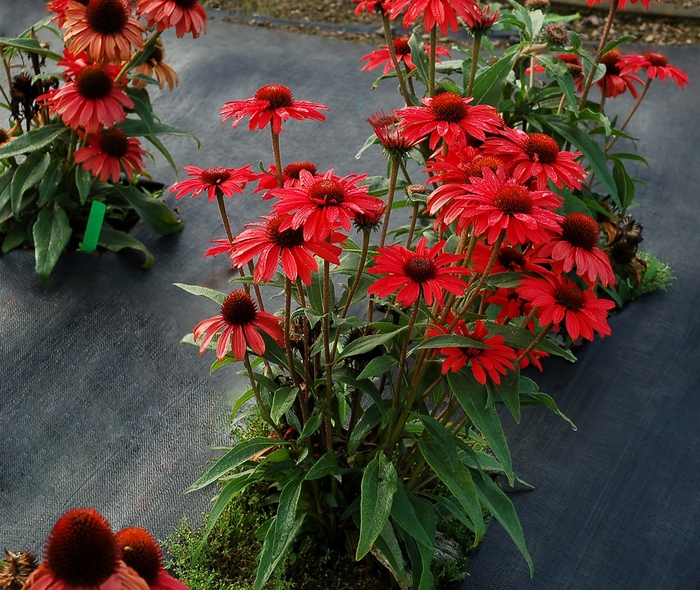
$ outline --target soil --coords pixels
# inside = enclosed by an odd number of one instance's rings
[[[305,34],[317,34],[361,41],[378,45],[382,45],[383,35],[380,16],[363,13],[359,17],[354,14],[356,4],[348,0],[242,0],[202,0],[205,6],[227,10],[235,14],[225,20],[254,26],[277,27]],[[654,15],[655,4],[651,3],[651,10],[641,14],[623,10],[619,12],[611,33],[613,38],[625,35],[634,35],[639,43],[651,45],[700,45],[700,18],[691,18],[688,11],[696,13],[700,0],[663,0],[664,12],[675,11],[676,17]],[[582,16],[568,26],[580,35],[583,41],[593,43],[600,38],[607,11],[606,3],[595,5],[593,9],[571,5],[571,0],[564,4],[557,4],[555,0],[551,11],[562,15],[578,13]],[[461,44],[469,44],[468,39],[448,39]],[[629,7],[639,7],[633,4]]]

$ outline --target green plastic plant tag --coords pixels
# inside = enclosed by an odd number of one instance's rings
[[[98,242],[102,227],[106,209],[105,204],[99,201],[92,201],[90,212],[86,229],[83,242],[80,243],[80,249],[89,254],[95,250]]]

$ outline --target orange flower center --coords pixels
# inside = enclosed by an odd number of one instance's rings
[[[494,205],[504,213],[508,215],[513,215],[517,213],[528,214],[532,211],[533,203],[530,193],[527,189],[519,186],[505,186],[499,190],[494,201]]]
[[[149,586],[154,584],[162,566],[161,563],[162,556],[160,548],[147,531],[137,527],[133,527],[122,530],[116,534],[117,540],[123,551],[123,561],[137,572],[139,576],[145,580]]]
[[[481,178],[483,174],[483,168],[490,168],[494,173],[503,162],[498,158],[489,156],[477,156],[468,166],[466,172],[468,177],[476,177]]]
[[[525,258],[522,252],[511,246],[505,246],[500,249],[498,256],[498,262],[508,269],[514,271],[523,269],[525,265]]]
[[[58,579],[71,587],[97,587],[109,578],[118,568],[119,550],[116,540],[106,519],[93,508],[75,508],[62,516],[55,525],[49,536],[45,555],[49,568]]]
[[[345,193],[342,185],[336,181],[325,179],[316,182],[309,190],[309,197],[311,201],[322,206],[325,205],[336,206],[342,204],[345,199]]]
[[[123,31],[128,21],[129,14],[123,3],[119,0],[90,0],[85,10],[86,19],[91,29],[100,34],[105,35],[114,35]]]
[[[601,61],[606,67],[606,75],[620,75],[620,69],[617,64],[619,60],[620,56],[620,52],[616,50],[612,50],[602,56]]]
[[[557,143],[554,139],[547,135],[538,133],[534,133],[529,136],[524,149],[528,156],[531,160],[545,164],[554,164],[559,153],[559,148]]]
[[[421,283],[430,279],[434,278],[437,269],[434,263],[431,259],[424,256],[415,256],[404,263],[403,270],[405,275],[413,281],[416,282]]]
[[[666,66],[668,62],[666,57],[660,54],[656,53],[650,53],[645,54],[644,59],[649,62],[653,66],[662,67]]]
[[[200,178],[203,183],[210,185],[219,185],[230,179],[231,175],[229,169],[222,167],[212,167],[202,171]]]
[[[599,228],[596,221],[586,214],[575,212],[566,216],[563,223],[562,232],[562,238],[573,246],[582,248],[588,251],[590,251],[597,246],[599,235]]]
[[[120,129],[115,128],[102,133],[101,142],[101,151],[111,157],[120,158],[126,154],[128,147],[128,140],[126,134]]]
[[[572,284],[568,285],[561,285],[556,287],[554,295],[558,303],[571,311],[577,311],[583,309],[585,305],[585,297],[583,292],[579,288]]]
[[[294,103],[293,95],[290,89],[284,85],[276,84],[271,84],[260,88],[254,95],[255,100],[260,101],[267,101],[271,110],[291,107]]]
[[[468,107],[463,101],[462,97],[455,93],[449,92],[445,92],[434,97],[430,106],[430,111],[436,119],[452,123],[456,123],[467,117]]]
[[[409,38],[410,37],[404,36],[398,38],[393,41],[393,45],[396,55],[410,55]]]
[[[88,65],[81,70],[75,77],[75,82],[77,90],[81,97],[88,100],[94,100],[106,98],[112,90],[113,82],[110,76],[98,65]]]
[[[315,175],[317,171],[317,167],[312,163],[304,161],[290,163],[283,170],[283,175],[287,176],[292,179],[298,180],[300,178],[300,174],[301,170],[307,170],[311,175]]]
[[[225,299],[221,307],[221,315],[228,324],[237,325],[243,325],[248,324],[255,320],[257,313],[256,305],[251,296],[242,290],[237,290],[231,292]]]
[[[276,245],[280,247],[289,249],[295,247],[300,246],[304,243],[303,232],[303,226],[296,229],[289,228],[280,232],[279,227],[287,218],[286,214],[275,218],[269,222],[267,230],[268,238]]]

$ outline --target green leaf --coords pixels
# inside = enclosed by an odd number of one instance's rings
[[[295,516],[303,480],[291,480],[286,484],[281,493],[277,514],[273,525],[268,529],[260,556],[260,560],[254,585],[254,590],[261,590],[278,564],[286,554],[291,545],[301,528],[306,513],[302,511],[299,517]]]
[[[385,456],[381,448],[375,457],[367,466],[364,472],[361,483],[360,520],[360,534],[355,558],[358,562],[369,552],[385,525],[390,514],[393,501],[393,496],[397,487],[397,476],[394,466]]]
[[[244,393],[237,398],[235,403],[231,412],[231,416],[235,417],[238,412],[242,407],[245,403],[254,398],[254,393],[253,389],[250,389]]]
[[[435,538],[437,517],[435,508],[430,502],[413,496],[411,501],[421,525],[428,535],[431,541],[430,546],[415,542],[414,538],[407,533],[401,535],[403,539],[412,565],[413,585],[413,590],[434,590],[434,579],[430,567],[434,554],[433,539]]]
[[[3,255],[6,254],[23,243],[27,238],[26,227],[18,222],[14,222],[5,235],[3,240],[1,249]]]
[[[28,190],[38,185],[41,181],[49,165],[51,158],[49,153],[43,153],[37,152],[29,155],[17,168],[11,182],[10,195],[13,214],[16,219],[19,219],[20,207],[24,193]]]
[[[521,415],[520,407],[519,384],[520,370],[517,362],[513,369],[508,371],[506,375],[501,377],[501,382],[498,386],[498,390],[506,406],[510,411],[517,423],[519,423]]]
[[[474,481],[480,498],[491,514],[496,518],[513,540],[523,555],[528,564],[531,577],[534,575],[534,566],[525,544],[523,530],[512,503],[510,500],[495,482],[487,475],[480,472],[476,472]]]
[[[293,405],[299,391],[299,387],[283,387],[276,390],[273,396],[272,406],[270,412],[271,417],[276,424],[280,419]]]
[[[379,536],[375,541],[375,551],[379,550],[390,566],[390,570],[393,576],[405,586],[406,576],[403,554],[393,529],[391,522],[387,520]]]
[[[627,172],[623,163],[615,158],[613,166],[613,175],[620,197],[622,208],[621,210],[623,214],[634,200],[635,192],[635,185],[633,180]]]
[[[172,283],[176,286],[192,294],[206,297],[211,300],[220,305],[222,305],[227,295],[218,291],[204,287],[179,283]]]
[[[44,147],[68,131],[68,127],[61,124],[53,124],[40,127],[22,135],[0,148],[0,159],[2,159],[29,153],[34,152]]]
[[[355,159],[360,159],[363,152],[367,149],[372,145],[380,143],[379,142],[377,137],[374,133],[369,136],[365,142],[360,150],[355,154]]]
[[[482,104],[497,106],[500,100],[504,84],[519,54],[519,46],[516,45],[506,50],[501,58],[494,64],[484,70],[476,76],[472,92],[474,98],[473,105]]]
[[[78,165],[75,172],[75,181],[78,191],[81,205],[85,204],[89,195],[93,182],[94,178],[91,171],[83,169],[82,166]]]
[[[499,417],[493,405],[487,406],[488,396],[485,386],[479,384],[469,372],[464,370],[457,373],[448,373],[448,380],[455,396],[474,425],[485,438],[502,465],[510,483],[513,484],[514,478],[511,456]]]
[[[380,357],[372,359],[368,365],[363,370],[357,378],[359,380],[373,377],[381,375],[385,373],[398,364],[397,361],[394,357],[388,355],[384,355]]]
[[[35,247],[36,272],[40,279],[46,282],[70,238],[72,232],[68,217],[61,207],[56,205],[52,208],[45,208],[41,210],[33,227],[33,235]]]
[[[570,424],[573,430],[576,431],[577,427],[564,413],[560,411],[556,403],[548,394],[540,392],[527,392],[523,395],[536,401],[538,405],[544,405]]]
[[[450,466],[453,471],[458,468],[459,460],[457,455],[456,444],[453,435],[448,432],[444,425],[439,422],[433,417],[416,413],[415,415],[419,418],[424,425],[426,430],[437,444],[441,454],[448,460]]]
[[[433,542],[421,523],[411,502],[408,494],[402,481],[397,478],[397,488],[392,501],[391,516],[398,525],[419,543],[433,550]]]
[[[459,348],[468,348],[487,349],[489,346],[480,341],[462,336],[447,334],[432,337],[425,340],[412,349],[413,350],[425,349],[448,348],[454,347]]]
[[[46,57],[48,57],[55,61],[59,61],[63,58],[59,55],[51,51],[47,48],[42,47],[37,39],[31,38],[10,38],[0,37],[0,46],[4,46],[4,48],[12,48],[27,53],[32,53]]]
[[[214,464],[207,473],[202,476],[194,483],[185,490],[186,494],[200,489],[216,481],[221,477],[262,451],[276,445],[289,444],[284,441],[262,437],[255,437],[237,444],[231,449]]]
[[[135,186],[131,185],[127,187],[119,186],[119,192],[137,212],[149,228],[153,231],[161,235],[167,235],[181,230],[184,226],[184,221],[176,217],[173,211],[162,201],[146,194]]]
[[[582,152],[601,183],[608,192],[616,205],[621,208],[620,200],[615,182],[607,166],[607,158],[599,144],[584,131],[572,125],[559,115],[548,115],[544,116],[534,116],[546,126],[561,136]]]
[[[473,524],[475,536],[475,544],[479,542],[483,535],[485,528],[483,516],[476,489],[469,470],[460,462],[457,463],[456,468],[452,469],[450,465],[442,460],[443,456],[440,445],[425,439],[421,438],[418,443],[421,454],[439,478],[447,487],[463,508]]]
[[[149,269],[155,263],[155,258],[145,246],[145,245],[135,238],[123,232],[114,229],[105,223],[102,226],[98,241],[98,245],[103,247],[110,251],[117,252],[125,248],[128,248],[140,251],[146,256],[145,260],[142,266],[143,269]]]
[[[500,288],[514,288],[519,287],[522,274],[517,272],[502,272],[492,274],[487,277],[487,282],[490,286]]]
[[[310,417],[304,425],[303,429],[298,438],[297,442],[307,438],[314,434],[320,427],[323,422],[323,418],[320,414],[315,414]]]
[[[625,43],[633,42],[638,38],[632,35],[626,35],[608,42],[599,55],[603,56],[614,49],[621,45]]]
[[[311,468],[304,478],[307,480],[313,480],[322,478],[330,474],[336,473],[339,470],[337,458],[335,451],[329,451],[322,456]]]
[[[536,337],[533,333],[526,329],[509,324],[505,325],[489,322],[488,329],[490,335],[502,335],[505,339],[505,343],[510,346],[517,349],[526,349]],[[548,339],[544,338],[536,347],[536,350],[544,351],[551,355],[562,357],[572,362],[576,362],[576,358],[571,351],[563,349]]]
[[[37,203],[38,208],[46,205],[54,195],[63,176],[62,166],[63,162],[59,160],[52,160],[44,174],[44,175],[39,185],[39,199]]]
[[[416,72],[421,80],[427,88],[429,85],[428,59],[423,42],[420,36],[414,31],[409,40],[409,45],[411,56],[411,60],[416,67]]]
[[[347,448],[349,453],[354,453],[357,449],[364,438],[370,431],[381,423],[382,419],[382,412],[379,405],[375,403],[366,409],[350,435]]]
[[[361,337],[351,343],[338,355],[337,360],[347,357],[366,353],[373,350],[377,347],[385,344],[390,341],[397,335],[407,329],[405,328],[400,328],[388,333],[375,334]]]
[[[0,176],[0,210],[1,212],[10,201],[10,193],[11,183],[15,170],[13,167],[4,171]]]

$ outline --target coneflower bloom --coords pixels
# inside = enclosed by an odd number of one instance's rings
[[[535,273],[547,273],[546,265],[551,261],[543,256],[540,251],[527,244],[521,249],[508,244],[502,244],[489,274],[509,272],[520,273],[524,272]],[[493,248],[487,246],[479,240],[475,246],[471,261],[471,272],[476,273],[484,273],[492,256]]]
[[[343,241],[348,237],[338,232],[332,232],[328,241],[304,240],[303,228],[280,230],[288,215],[262,216],[263,221],[246,224],[246,229],[234,238],[232,249],[234,263],[241,267],[259,256],[255,266],[254,283],[270,281],[279,265],[286,277],[294,282],[299,276],[306,286],[311,284],[311,272],[319,271],[315,255],[333,264],[339,264],[339,259],[342,249],[334,244]]]
[[[573,189],[581,189],[581,182],[586,178],[586,172],[580,164],[575,161],[582,153],[577,152],[560,151],[558,144],[553,138],[545,134],[537,133],[527,134],[520,129],[503,129],[502,137],[491,137],[484,143],[483,148],[485,153],[501,158],[505,163],[506,170],[518,182],[526,183],[532,178],[536,179],[537,190],[547,189],[549,179],[560,189],[565,185]]]
[[[124,171],[130,181],[134,179],[134,173],[141,173],[143,169],[143,159],[147,154],[140,146],[140,141],[136,138],[130,138],[120,129],[115,128],[108,130],[104,130],[100,133],[92,133],[87,135],[87,145],[74,153],[75,162],[81,164],[82,168],[91,172],[102,181],[110,180],[115,183],[119,181],[120,171]]]
[[[513,319],[528,316],[532,309],[531,303],[521,298],[516,288],[498,288],[495,293],[488,295],[485,300],[488,303],[499,307],[496,323],[502,324]],[[534,330],[534,321],[533,320],[527,328]]]
[[[120,67],[108,64],[88,63],[85,52],[75,57],[66,50],[64,59],[57,64],[67,67],[65,74],[69,81],[62,87],[38,97],[37,101],[49,106],[51,114],[59,114],[64,123],[75,129],[82,127],[89,133],[97,133],[105,127],[112,127],[126,119],[124,108],[130,109],[135,106],[116,80]]]
[[[492,10],[492,6],[487,6],[483,8],[476,3],[469,11],[469,18],[464,20],[472,35],[482,34],[482,35],[490,31],[490,30],[498,20],[500,16],[499,10]]]
[[[452,265],[461,260],[462,256],[441,252],[446,242],[442,241],[429,249],[426,238],[421,238],[414,252],[398,244],[379,249],[374,259],[375,265],[367,271],[371,274],[384,275],[369,287],[368,292],[383,297],[398,291],[396,299],[399,304],[407,307],[415,303],[421,295],[429,306],[435,301],[443,305],[443,290],[456,295],[463,295],[468,286],[459,275],[470,274],[467,269]]]
[[[115,536],[122,551],[123,561],[138,573],[148,585],[151,590],[187,590],[187,586],[173,577],[164,569],[163,564],[162,552],[159,546],[149,533],[143,529],[135,527],[120,530]]]
[[[386,75],[395,68],[391,59],[391,55],[388,46],[385,46],[372,52],[360,58],[360,61],[366,61],[367,63],[363,65],[361,71],[370,71],[384,65],[383,75]],[[415,66],[412,61],[411,56],[411,50],[409,44],[410,36],[402,36],[393,40],[393,46],[396,57],[399,64],[403,63],[406,68],[410,70],[414,70]],[[437,45],[436,48],[436,58],[439,63],[439,56],[450,56],[449,48]],[[430,51],[430,46],[426,45],[425,50],[428,54]]]
[[[615,302],[605,299],[598,299],[592,290],[583,290],[567,277],[563,275],[548,274],[542,278],[536,277],[526,277],[521,280],[521,286],[517,288],[521,297],[531,302],[538,310],[536,314],[542,326],[552,323],[558,326],[562,321],[570,337],[575,340],[580,336],[589,340],[593,340],[595,331],[602,337],[611,334],[611,330],[607,322],[607,311],[615,306]]]
[[[295,100],[291,90],[286,86],[279,84],[270,84],[258,89],[253,97],[242,101],[234,101],[228,102],[220,109],[219,114],[223,116],[221,123],[233,117],[232,129],[244,118],[250,115],[249,130],[264,129],[271,121],[274,134],[281,133],[282,123],[290,118],[298,120],[314,119],[320,121],[325,121],[325,116],[319,110],[329,110],[326,106],[312,102]]]
[[[139,0],[136,4],[137,15],[147,17],[148,26],[157,25],[158,31],[162,31],[168,28],[175,27],[177,37],[180,38],[190,31],[195,39],[203,29],[206,34],[206,12],[197,0]]]
[[[45,550],[45,560],[29,577],[24,586],[24,590],[149,590],[146,582],[132,569],[121,560],[121,551],[108,523],[102,515],[92,508],[75,508],[65,513],[55,524],[49,536]]]
[[[431,337],[443,335],[454,335],[466,337],[483,343],[487,348],[457,347],[446,347],[440,349],[440,353],[446,356],[442,365],[442,375],[451,371],[456,374],[469,362],[474,378],[482,385],[486,384],[488,378],[498,385],[501,380],[501,375],[506,375],[508,371],[514,369],[513,362],[516,358],[516,352],[510,347],[504,344],[505,340],[503,336],[495,335],[488,338],[489,332],[482,320],[477,320],[471,332],[464,320],[459,320],[451,330],[442,325],[435,326],[426,330],[426,336]]]
[[[52,19],[52,21],[57,21],[59,28],[63,28],[65,20],[65,12],[68,6],[69,2],[78,1],[80,0],[54,0],[47,2],[48,11],[55,13],[55,15]]]
[[[618,9],[622,9],[626,6],[627,0],[619,0],[619,4]],[[597,2],[599,5],[604,0],[588,0],[588,5],[591,6]],[[650,0],[640,0],[647,10],[649,10]],[[630,0],[630,3],[633,4],[637,2],[637,0]],[[654,0],[658,3],[659,0]]]
[[[163,61],[165,55],[162,43],[159,37],[157,42],[147,60],[142,64],[134,69],[133,73],[147,76],[152,78],[155,77],[159,83],[161,88],[167,85],[171,92],[178,83],[178,77],[175,71]],[[133,86],[137,88],[146,88],[147,82],[137,78],[132,79]]]
[[[408,8],[403,19],[404,28],[407,28],[422,16],[425,28],[429,32],[437,24],[443,36],[448,35],[448,27],[456,34],[459,29],[458,16],[468,23],[472,18],[472,12],[477,4],[474,0],[394,0],[390,13],[392,19],[396,18],[404,8]]]
[[[567,53],[568,54],[561,54],[557,55],[557,59],[565,64],[568,71],[571,75],[578,91],[582,93],[584,78],[584,73],[582,63],[579,55]]]
[[[494,108],[488,105],[482,105],[470,106],[473,97],[462,98],[458,93],[446,92],[433,97],[421,99],[424,106],[411,106],[397,111],[397,115],[401,118],[406,137],[417,142],[430,135],[429,147],[433,150],[442,137],[449,145],[456,142],[467,143],[470,137],[483,141],[486,137],[485,133],[496,133],[502,128],[502,121]]]
[[[184,168],[188,173],[188,178],[176,184],[169,190],[176,193],[176,200],[192,191],[192,199],[206,191],[209,200],[214,202],[218,190],[226,197],[233,197],[235,193],[242,193],[245,188],[247,182],[255,179],[256,175],[250,168],[250,163],[241,168],[214,167],[203,169],[193,166],[185,166]]]
[[[203,354],[214,337],[220,333],[216,348],[216,357],[222,361],[230,350],[238,361],[245,357],[247,347],[251,348],[255,354],[262,356],[265,352],[265,344],[260,332],[266,333],[281,345],[284,339],[283,331],[280,325],[282,319],[266,312],[258,311],[255,303],[249,294],[242,290],[234,290],[225,299],[221,307],[220,314],[202,321],[194,327],[193,334],[195,342],[201,338],[199,354]]]
[[[387,158],[393,158],[397,157],[405,160],[408,154],[417,142],[415,139],[410,139],[406,136],[400,123],[400,119],[397,115],[396,111],[392,110],[387,114],[382,111],[372,114],[367,120],[374,132]]]
[[[477,235],[484,235],[488,243],[494,243],[504,229],[510,245],[517,246],[530,242],[537,244],[547,242],[555,232],[559,231],[559,216],[552,211],[561,205],[562,198],[549,191],[532,191],[512,178],[507,178],[502,168],[495,173],[488,168],[482,168],[482,178],[473,178],[470,185],[463,185],[470,190],[465,195],[456,198],[441,211],[439,220],[446,226],[457,220],[456,230],[458,234],[472,225]]]
[[[282,173],[283,188],[292,188],[299,185],[300,175],[301,170],[307,170],[312,176],[317,174],[317,168],[315,164],[305,161],[298,161],[289,164],[283,168]],[[275,197],[275,189],[280,188],[278,183],[277,174],[277,169],[275,164],[270,164],[267,172],[261,173],[257,175],[258,185],[253,194],[263,191],[267,191],[262,197],[263,201]]]
[[[131,55],[132,47],[137,51],[143,50],[143,35],[146,29],[132,15],[130,6],[122,0],[91,0],[86,6],[79,1],[69,2],[64,14],[66,31],[64,40],[74,54],[84,50],[93,61],[105,60],[112,62],[127,61]]]
[[[375,12],[388,13],[392,6],[393,0],[353,0],[358,3],[358,5],[355,10],[355,15],[358,16],[364,11],[370,14],[374,14]]]
[[[562,222],[560,237],[556,237],[541,247],[540,252],[541,256],[550,256],[555,264],[555,273],[558,269],[557,262],[564,272],[569,272],[575,268],[576,274],[582,277],[587,284],[593,287],[598,279],[604,287],[614,285],[615,281],[615,276],[608,257],[598,246],[600,230],[597,222],[588,215],[576,211],[565,216]]]
[[[634,98],[638,98],[638,91],[634,83],[642,85],[645,83],[638,77],[628,71],[624,73],[620,70],[623,64],[619,51],[613,49],[601,57],[601,63],[605,66],[606,71],[602,78],[596,82],[604,97],[609,97],[613,98],[622,94],[628,89]]]
[[[351,175],[344,177],[337,177],[332,169],[321,176],[312,176],[307,170],[301,170],[298,187],[278,189],[275,194],[280,200],[273,205],[273,211],[277,214],[291,214],[280,229],[303,227],[304,240],[325,240],[338,224],[346,230],[350,229],[353,216],[358,213],[364,213],[378,210],[384,206],[382,199],[367,195],[367,186],[356,186],[369,175]]]
[[[688,77],[683,71],[676,67],[668,64],[667,58],[661,54],[649,52],[643,56],[635,55],[630,55],[620,56],[618,64],[620,68],[620,73],[623,75],[629,72],[635,73],[640,69],[644,69],[649,79],[657,78],[663,82],[667,77],[671,79],[684,90],[689,83]]]

